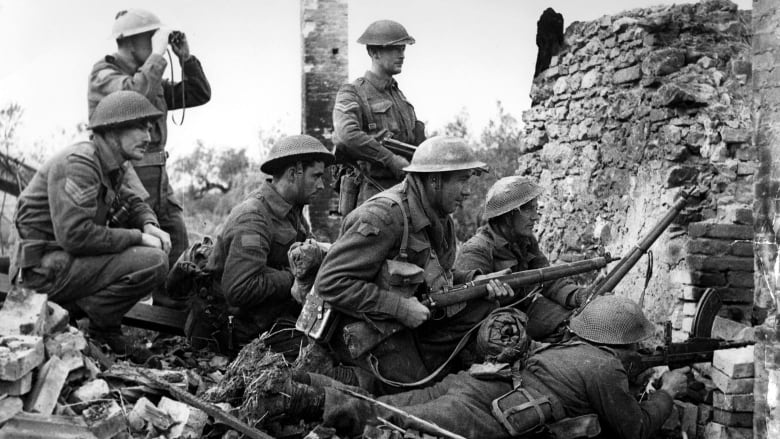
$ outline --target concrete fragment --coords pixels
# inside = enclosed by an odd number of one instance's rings
[[[735,378],[748,378],[754,376],[754,346],[748,346],[746,347],[715,351],[713,354],[713,366],[723,372],[730,377]]]
[[[115,400],[101,401],[91,405],[82,412],[82,416],[86,422],[91,432],[99,439],[110,439],[127,428],[127,421],[121,409]]]
[[[713,421],[727,426],[752,428],[753,424],[753,412],[736,412],[726,411],[715,408],[713,408]]]
[[[68,328],[69,322],[69,312],[59,305],[50,301],[47,304],[47,315],[44,330],[46,334],[52,334],[64,331]]]
[[[18,413],[22,411],[23,407],[23,403],[20,397],[13,396],[3,398],[0,402],[0,425],[8,420],[12,418]]]
[[[15,381],[21,378],[43,362],[44,358],[44,348],[43,339],[38,336],[17,336],[10,336],[0,337],[0,380],[11,381]]]
[[[13,396],[20,396],[29,392],[32,388],[33,372],[29,372],[20,379],[13,381],[0,380],[0,395],[5,394]]]
[[[40,336],[44,335],[47,313],[47,295],[36,293],[32,290],[21,288],[13,288],[8,294],[0,312],[0,334],[5,335],[33,335]]]
[[[97,380],[90,381],[80,387],[70,395],[74,402],[86,402],[102,398],[109,394],[110,390],[106,381],[101,379],[95,379]]]
[[[97,439],[89,430],[81,417],[48,415],[20,412],[6,423],[0,431],[0,439]]]
[[[711,336],[714,338],[719,338],[725,340],[736,340],[742,330],[749,327],[747,325],[728,319],[718,316],[716,316],[713,322]]]
[[[753,439],[753,434],[752,429],[746,428],[729,427],[715,422],[711,422],[706,425],[705,436],[708,439]]]
[[[715,367],[713,367],[711,371],[711,377],[713,382],[720,391],[726,394],[745,394],[753,391],[754,385],[754,378],[732,378],[722,371]]]
[[[164,397],[162,397],[157,408],[169,414],[176,423],[165,436],[171,439],[180,437],[185,438],[199,438],[205,425],[207,420],[207,416],[203,411],[180,402]]]
[[[754,408],[754,398],[753,393],[739,394],[726,394],[718,391],[713,394],[713,407],[722,410],[736,412],[753,412]]]
[[[67,378],[69,371],[67,364],[58,357],[54,356],[41,367],[35,384],[25,403],[25,411],[48,415],[52,413],[57,402],[57,400]]]
[[[141,397],[135,404],[132,411],[128,415],[128,421],[130,428],[134,431],[139,432],[146,431],[146,422],[150,423],[157,431],[168,431],[175,421],[169,414],[158,408],[145,397]]]
[[[58,356],[61,358],[71,355],[79,355],[85,351],[87,347],[87,342],[83,334],[77,329],[73,327],[69,327],[69,331],[56,334],[50,337],[46,337],[45,344],[47,356]]]

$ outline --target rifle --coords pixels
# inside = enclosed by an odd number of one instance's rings
[[[392,138],[393,133],[386,129],[383,129],[375,134],[374,138],[394,154],[401,156],[410,161],[417,148],[416,146],[402,142]]]
[[[612,291],[615,287],[635,265],[643,255],[647,253],[649,249],[687,204],[687,199],[690,194],[686,194],[678,200],[666,214],[636,246],[625,256],[616,265],[607,275],[590,288],[586,299],[575,311],[573,315],[577,315],[596,297]]]
[[[486,296],[488,295],[487,284],[494,279],[507,284],[514,290],[524,286],[538,284],[592,271],[603,268],[609,263],[618,259],[606,254],[605,256],[564,264],[519,272],[487,279],[482,279],[428,293],[423,296],[421,303],[429,308],[443,308],[451,305]]]

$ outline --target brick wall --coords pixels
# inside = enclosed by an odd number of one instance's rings
[[[347,30],[348,7],[347,0],[301,0],[301,21],[303,56],[302,69],[302,132],[316,137],[332,150],[332,109],[339,86],[348,81],[348,53]],[[335,210],[336,194],[330,188],[326,188],[310,205],[308,211],[314,234],[319,237],[331,242],[336,238],[340,218],[329,216],[330,211]],[[326,184],[332,187],[332,179],[329,174]]]

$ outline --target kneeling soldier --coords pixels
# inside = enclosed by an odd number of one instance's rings
[[[19,236],[18,250],[14,255],[10,271],[18,285],[46,294],[53,301],[72,311],[80,308],[90,319],[90,336],[106,344],[117,354],[130,355],[137,361],[145,360],[150,354],[148,350],[137,346],[121,334],[120,323],[123,316],[138,300],[163,284],[168,267],[167,257],[171,244],[169,235],[159,228],[155,214],[147,204],[123,182],[130,160],[141,158],[150,140],[150,123],[162,115],[143,95],[129,91],[119,91],[105,97],[97,106],[90,120],[93,135],[91,141],[74,144],[62,150],[44,164],[19,197],[14,223]]]

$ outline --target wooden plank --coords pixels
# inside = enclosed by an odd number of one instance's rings
[[[183,331],[187,316],[186,312],[163,307],[149,305],[144,303],[137,303],[123,318],[122,323],[125,325],[158,331],[176,335],[184,335]]]

